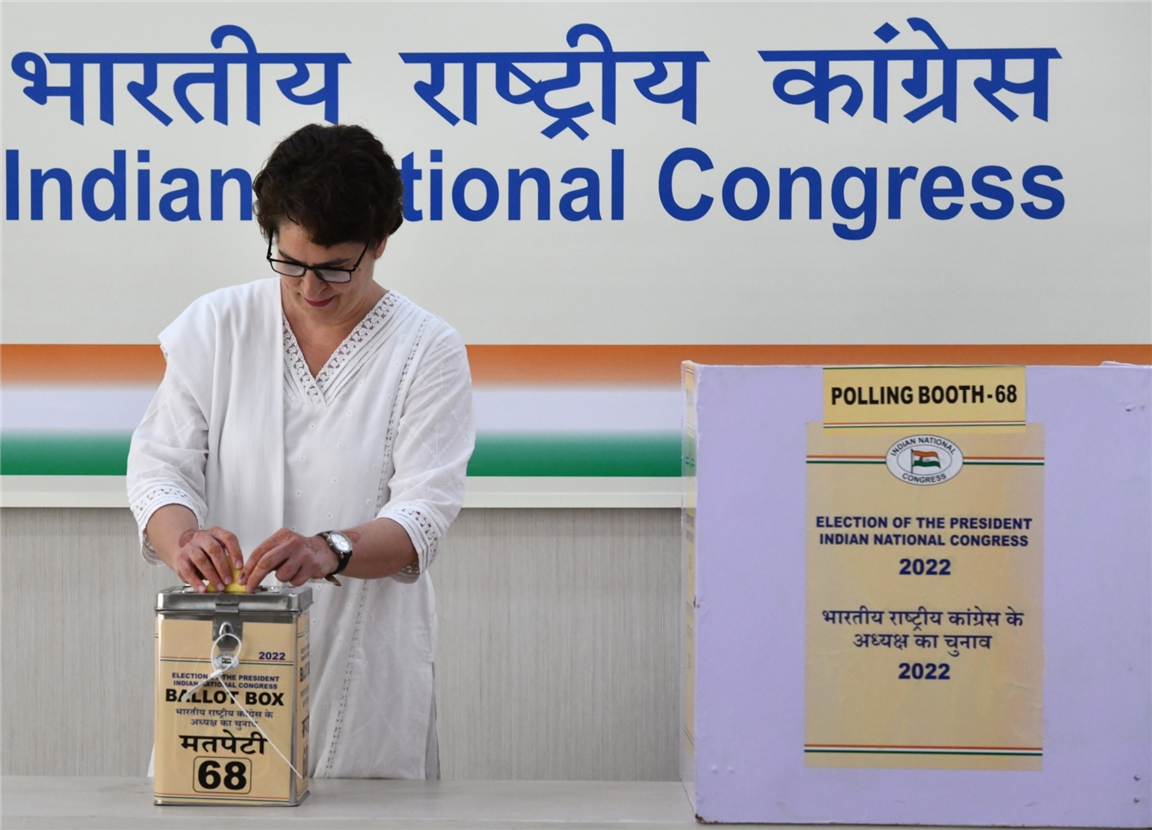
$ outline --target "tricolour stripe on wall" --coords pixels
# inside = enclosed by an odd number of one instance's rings
[[[470,476],[519,476],[670,477],[680,475],[680,389],[667,386],[616,386],[606,387],[504,387],[476,386],[474,394],[478,435],[476,448],[468,468]],[[0,443],[0,472],[4,475],[124,475],[130,434],[142,418],[156,388],[152,386],[35,385],[6,384],[3,399],[4,428]]]
[[[676,432],[666,433],[565,433],[481,434],[477,436],[476,447],[468,466],[468,476],[496,477],[676,477],[680,475],[680,435]],[[131,433],[100,433],[6,432],[0,438],[0,474],[7,476],[123,476],[126,472],[126,462]]]
[[[467,473],[473,477],[674,477],[680,474],[681,399],[678,386],[681,360],[734,364],[1017,363],[1029,364],[1097,364],[1103,361],[1152,362],[1152,347],[1144,345],[866,346],[501,346],[469,346],[475,389],[478,443]],[[8,344],[0,347],[0,377],[3,381],[0,473],[6,476],[123,476],[130,434],[142,416],[165,368],[160,348],[150,345],[44,345]]]
[[[679,432],[682,406],[680,390],[674,386],[646,386],[580,387],[530,386],[493,387],[477,385],[473,391],[477,430],[481,434],[532,433],[624,433]],[[139,424],[155,391],[156,385],[119,386],[63,384],[49,386],[8,384],[3,388],[3,431],[97,432],[131,432]]]

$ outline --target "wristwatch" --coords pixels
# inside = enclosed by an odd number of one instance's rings
[[[325,578],[333,577],[343,571],[347,566],[353,554],[353,546],[351,541],[343,532],[333,530],[321,532],[317,535],[324,539],[332,552],[336,554],[339,560],[336,569]]]

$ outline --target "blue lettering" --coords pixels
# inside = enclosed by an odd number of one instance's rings
[[[1065,197],[1061,191],[1048,185],[1040,183],[1037,178],[1041,176],[1045,177],[1052,181],[1059,181],[1063,179],[1062,172],[1053,166],[1040,165],[1029,168],[1023,175],[1023,188],[1029,195],[1050,201],[1049,207],[1041,208],[1031,201],[1021,203],[1021,207],[1025,214],[1034,219],[1050,219],[1059,215],[1063,210],[1065,203]]]
[[[215,169],[211,170],[210,193],[210,218],[214,221],[222,221],[224,212],[223,203],[223,191],[225,183],[230,180],[236,182],[238,186],[239,204],[239,217],[241,221],[250,221],[252,217],[252,179],[250,174],[242,168],[233,168],[226,171]]]
[[[137,217],[139,221],[150,221],[150,169],[141,167],[137,172]],[[150,163],[150,150],[137,150],[137,161],[141,164]]]
[[[584,187],[572,190],[564,194],[560,199],[559,210],[562,217],[569,221],[578,221],[585,218],[592,220],[601,220],[600,210],[599,177],[593,169],[580,167],[568,170],[563,175],[561,181],[565,184],[572,184],[581,178],[586,183]],[[575,209],[574,204],[580,198],[585,199],[585,204],[582,210]]]
[[[984,202],[975,202],[970,205],[971,209],[978,217],[988,220],[997,220],[1008,216],[1014,205],[1014,198],[1011,191],[988,182],[988,177],[993,177],[999,181],[1010,181],[1012,177],[1011,173],[1004,167],[991,165],[981,167],[974,172],[971,182],[973,191],[983,197],[997,200],[996,208],[989,208]]]
[[[192,221],[200,221],[198,175],[193,171],[186,168],[173,168],[164,173],[160,180],[164,184],[171,184],[178,180],[182,180],[185,186],[168,192],[161,197],[159,205],[159,211],[162,218],[168,221],[175,222],[186,218]],[[182,210],[178,210],[174,207],[175,201],[184,199],[184,206]]]
[[[833,230],[838,237],[849,240],[859,240],[868,238],[874,232],[876,221],[876,168],[870,167],[863,170],[856,167],[845,167],[838,172],[833,181],[831,195],[833,206],[838,216],[849,220],[864,217],[861,226],[854,230],[844,223],[833,223]],[[860,204],[852,206],[847,203],[845,192],[848,182],[854,179],[860,181],[863,186],[863,194]]]
[[[521,218],[521,211],[522,187],[524,180],[529,179],[535,182],[537,194],[537,219],[543,221],[550,219],[550,179],[546,171],[539,168],[530,168],[523,171],[516,169],[510,169],[508,177],[509,183],[508,199],[509,203],[509,219],[518,222]]]
[[[115,150],[113,169],[95,168],[86,175],[82,184],[82,205],[88,216],[94,220],[102,222],[112,218],[119,222],[125,220],[127,215],[126,202],[126,150]],[[95,194],[96,185],[103,180],[111,183],[113,191],[112,204],[106,209],[100,209],[96,203]]]
[[[801,167],[794,171],[789,168],[781,168],[779,175],[780,203],[779,218],[783,220],[792,220],[792,196],[793,184],[796,179],[802,178],[807,182],[809,198],[809,219],[820,219],[822,215],[822,186],[821,177],[818,171],[811,167]]]
[[[414,153],[410,152],[402,158],[400,172],[403,188],[403,217],[405,221],[414,222],[421,221],[423,217],[423,211],[414,207],[414,183],[422,179],[422,170],[414,166]]]
[[[429,217],[431,221],[441,221],[443,217],[443,172],[440,168],[430,169],[430,192]],[[435,163],[442,163],[443,150],[433,149],[430,153],[430,162]]]
[[[5,150],[6,160],[6,220],[19,220],[19,151],[14,149]]]
[[[949,220],[959,216],[966,204],[977,217],[990,222],[1008,217],[1018,204],[1031,219],[1051,219],[1063,213],[1067,196],[1054,184],[1063,180],[1063,172],[1051,165],[1032,165],[1021,177],[1023,191],[1033,198],[1027,202],[1013,186],[1014,172],[1002,165],[979,166],[966,181],[954,167],[938,164],[921,175],[917,166],[887,168],[887,218],[899,220],[903,213],[903,187],[908,181],[918,185],[922,211],[933,220]],[[95,222],[128,218],[127,150],[114,150],[111,168],[93,168],[80,178],[61,167],[28,169],[30,219],[41,222],[45,215],[45,190],[53,182],[61,222],[74,219],[74,178],[79,187],[83,212]],[[706,216],[716,200],[709,192],[708,177],[696,178],[716,168],[712,159],[702,148],[686,147],[670,152],[661,165],[658,178],[659,202],[668,215],[680,221],[696,221]],[[611,149],[605,205],[601,200],[601,178],[596,168],[575,167],[565,171],[559,180],[569,188],[559,196],[558,212],[567,221],[600,221],[605,207],[614,222],[624,219],[625,180],[624,149]],[[835,218],[831,226],[836,236],[846,240],[864,240],[875,234],[879,213],[879,168],[849,166],[837,171],[829,186]],[[753,221],[767,214],[773,194],[768,172],[758,166],[740,166],[723,177],[720,198],[726,214],[739,222]],[[416,190],[426,176],[410,152],[397,164],[404,187],[403,210],[406,221],[443,220],[444,174],[442,150],[430,150],[428,208],[420,209]],[[450,194],[456,213],[466,221],[479,222],[495,216],[501,196],[497,176],[480,166],[456,174]],[[526,198],[535,201],[535,219],[551,220],[551,176],[543,167],[508,168],[508,221],[521,221]],[[163,173],[160,181],[170,188],[159,197],[159,215],[168,222],[201,220],[198,172],[176,166]],[[210,220],[224,221],[227,184],[234,181],[238,220],[252,220],[252,175],[242,167],[210,169]],[[822,217],[822,175],[814,167],[778,168],[779,219],[792,220],[794,187],[800,179],[806,186],[809,220]],[[10,222],[21,219],[22,174],[21,150],[5,150],[5,216]],[[150,222],[152,193],[149,149],[136,150],[136,220]],[[683,164],[693,166],[677,183],[676,176]],[[535,185],[526,197],[523,192],[526,181]],[[965,184],[972,188],[966,200]]]
[[[624,149],[612,149],[611,154],[611,220],[619,221],[624,219]]]
[[[496,209],[499,199],[499,190],[495,177],[488,171],[482,168],[475,167],[466,169],[455,179],[452,190],[452,200],[453,206],[458,215],[467,220],[475,222],[484,220],[490,217]],[[466,198],[466,187],[473,181],[478,181],[483,185],[485,192],[485,200],[479,209],[472,209],[468,204]]]
[[[694,221],[701,218],[707,214],[714,200],[710,196],[702,195],[692,207],[683,207],[676,202],[673,191],[673,178],[677,166],[683,162],[694,162],[701,171],[711,170],[714,166],[709,156],[701,150],[694,148],[682,148],[670,154],[662,164],[659,176],[658,189],[660,201],[666,212],[674,218],[684,221]]]
[[[70,175],[66,170],[59,168],[52,168],[46,171],[34,168],[31,172],[31,217],[33,221],[43,220],[43,195],[44,183],[48,180],[54,180],[58,183],[59,195],[60,219],[65,221],[72,220],[72,180]]]
[[[902,191],[903,183],[908,180],[914,181],[918,174],[918,167],[912,166],[906,168],[890,167],[888,173],[888,219],[900,219],[902,214]]]
[[[725,179],[722,191],[722,202],[729,215],[741,221],[748,221],[756,219],[764,213],[769,203],[770,197],[770,189],[768,181],[762,172],[755,168],[749,167],[741,167],[732,171]],[[739,183],[745,180],[752,182],[755,189],[755,198],[753,204],[748,208],[742,208],[736,200],[736,190]]]
[[[964,193],[963,181],[956,170],[947,166],[932,167],[926,174],[921,184],[921,202],[924,212],[933,219],[948,220],[958,215],[963,207],[962,203],[952,202],[945,207],[938,207],[935,201],[937,198],[952,197],[962,197]],[[945,179],[948,183],[946,187],[938,187],[936,183],[940,179]]]

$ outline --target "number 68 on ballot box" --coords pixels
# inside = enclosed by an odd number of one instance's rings
[[[197,593],[187,587],[166,589],[158,594],[156,609],[155,768],[155,803],[296,806],[308,795],[309,687],[309,617],[312,589],[284,587],[250,593]]]

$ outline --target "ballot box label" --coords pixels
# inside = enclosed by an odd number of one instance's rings
[[[1014,427],[940,427],[916,433],[903,426],[832,428],[814,422],[807,431],[805,764],[809,766],[1039,770],[1043,753],[1043,532],[1044,432],[1040,423]]]
[[[308,614],[284,623],[244,622],[237,666],[217,678],[208,679],[213,671],[213,619],[157,618],[157,648],[155,793],[165,803],[216,803],[293,804],[307,791],[309,656],[307,650]]]

